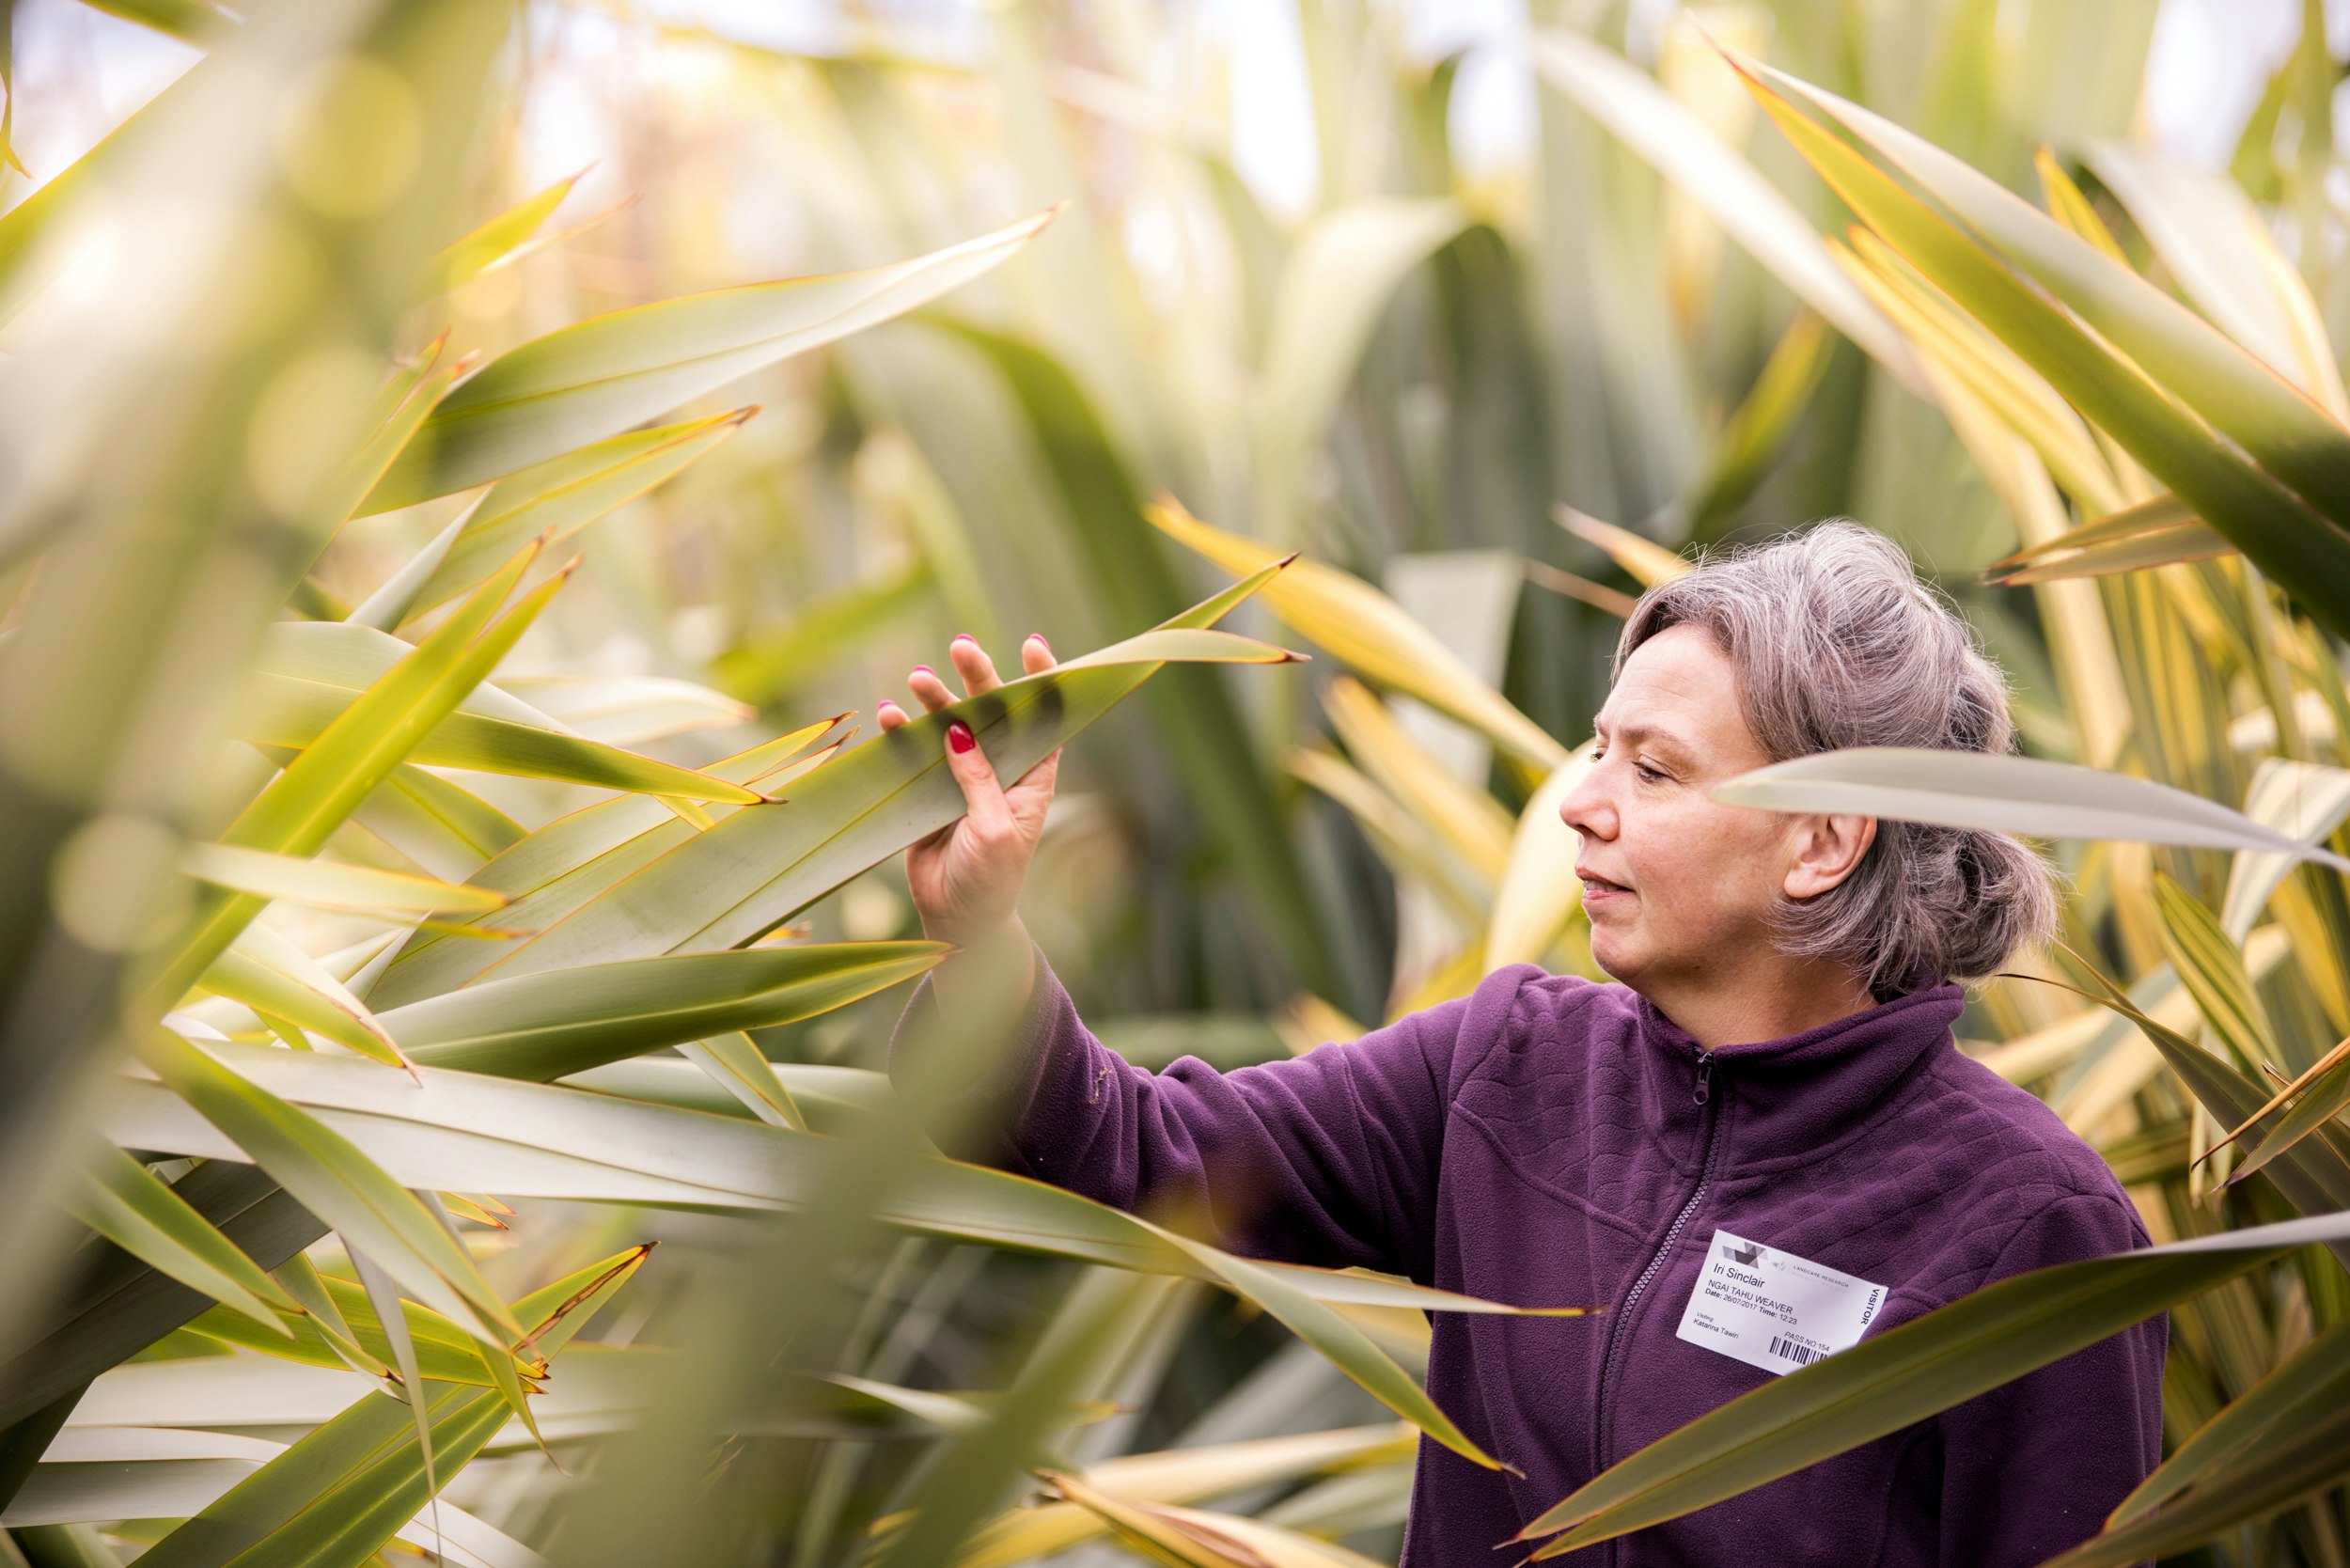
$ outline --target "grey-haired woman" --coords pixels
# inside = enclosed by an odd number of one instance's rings
[[[1203,1215],[1223,1245],[1258,1257],[1386,1270],[1448,1289],[1526,1305],[1606,1303],[1608,1314],[1576,1320],[1438,1315],[1429,1390],[1474,1441],[1524,1473],[1494,1472],[1423,1441],[1403,1555],[1407,1568],[1490,1565],[1495,1547],[1602,1469],[1741,1393],[2011,1274],[2144,1245],[2145,1230],[2108,1169],[2042,1105],[1954,1049],[1962,980],[1988,975],[2049,925],[2053,880],[2045,863],[2010,838],[1840,814],[1775,814],[1716,803],[1711,788],[1766,763],[1829,748],[1891,745],[1997,753],[2013,744],[2005,683],[1950,607],[1920,585],[1899,548],[1859,525],[1837,521],[1713,561],[1644,595],[1623,629],[1591,767],[1566,799],[1595,959],[1616,984],[1505,967],[1464,997],[1306,1057],[1220,1074],[1189,1058],[1154,1075],[1126,1064],[1090,1037],[1014,912],[1053,787],[1056,759],[1002,789],[967,729],[950,726],[947,751],[969,814],[908,852],[906,870],[928,930],[963,947],[909,1003],[909,1020],[1008,979],[1024,999],[1013,1051],[969,1084],[989,1136],[978,1154],[1116,1205]],[[1934,1418],[1724,1502],[1599,1547],[1615,1564],[2029,1565],[2084,1539],[2159,1459],[2165,1321],[2158,1317]],[[952,656],[968,693],[997,683],[985,652],[959,638]],[[933,711],[951,696],[927,668],[909,684]],[[1031,638],[1026,667],[1049,668],[1051,651]]]

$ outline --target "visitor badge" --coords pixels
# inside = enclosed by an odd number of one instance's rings
[[[1777,1374],[1784,1374],[1856,1343],[1877,1314],[1885,1299],[1886,1287],[1716,1229],[1677,1331],[1678,1338]]]

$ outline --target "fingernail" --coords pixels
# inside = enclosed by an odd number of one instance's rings
[[[914,668],[914,673],[928,674],[935,674],[934,670],[927,665],[916,665]]]
[[[976,641],[976,637],[966,632],[957,634],[953,641]]]
[[[949,748],[956,754],[967,753],[977,745],[972,731],[961,721],[950,722],[948,732]]]
[[[1050,648],[1049,642],[1042,633],[1031,633],[1029,635],[1031,639],[1047,648],[1048,651]]]

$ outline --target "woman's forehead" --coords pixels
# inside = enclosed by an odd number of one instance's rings
[[[1710,635],[1697,627],[1673,627],[1645,642],[1628,657],[1594,723],[1598,731],[1627,740],[1678,741],[1685,746],[1745,737],[1747,725],[1739,703],[1735,666]]]

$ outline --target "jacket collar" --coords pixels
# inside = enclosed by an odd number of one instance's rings
[[[1919,989],[1810,1030],[1775,1040],[1724,1046],[1714,1054],[1708,1095],[1736,1109],[1722,1130],[1734,1142],[1722,1153],[1738,1161],[1798,1154],[1829,1143],[1869,1118],[1950,1035],[1964,1004],[1964,989],[1952,982]],[[1678,1151],[1697,1149],[1706,1113],[1697,1096],[1702,1049],[1644,996],[1638,998],[1644,1112]]]

